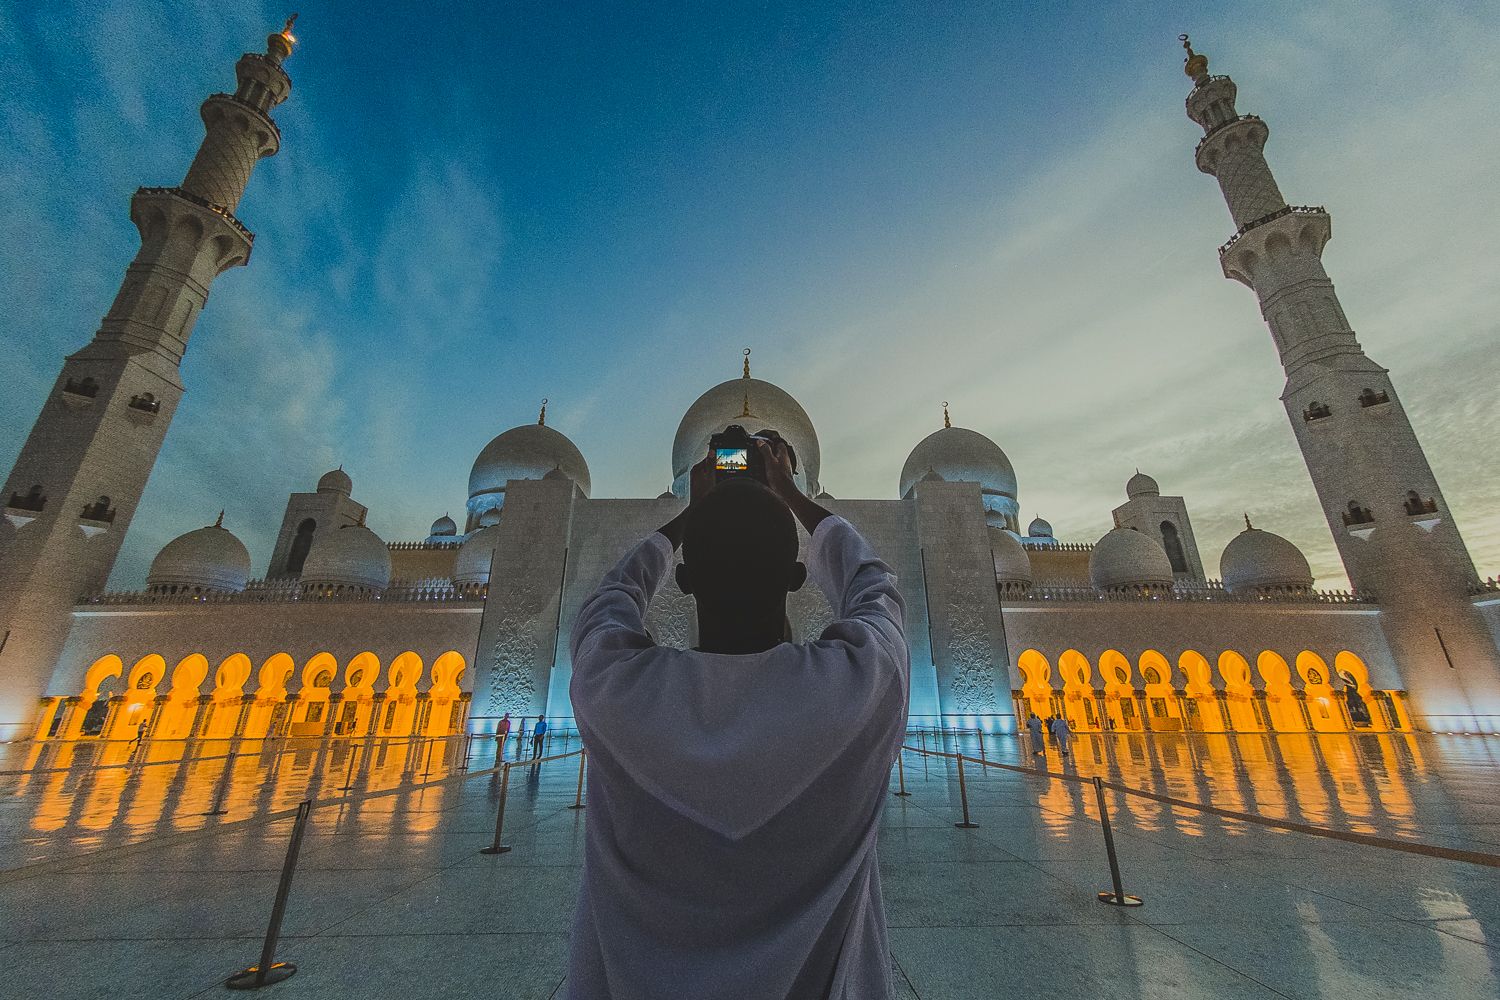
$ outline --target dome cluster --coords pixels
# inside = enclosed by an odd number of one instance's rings
[[[300,581],[306,592],[332,591],[336,593],[381,593],[389,586],[392,570],[390,552],[385,542],[363,523],[345,525],[333,531],[321,532],[313,544],[302,569]]]
[[[1094,545],[1089,558],[1089,577],[1094,588],[1103,592],[1137,592],[1153,590],[1170,590],[1174,582],[1174,573],[1166,552],[1154,539],[1133,528],[1114,527]]]
[[[911,497],[918,483],[928,481],[971,482],[979,484],[989,526],[1017,532],[1019,511],[1017,481],[1012,464],[1001,448],[983,434],[963,427],[945,426],[924,438],[910,453],[902,469],[899,492],[903,498]]]
[[[490,441],[476,458],[470,474],[468,509],[474,524],[488,511],[497,511],[503,507],[507,482],[515,480],[540,480],[555,470],[572,480],[586,497],[591,489],[589,469],[581,452],[566,436],[542,423],[517,426],[505,431]]]

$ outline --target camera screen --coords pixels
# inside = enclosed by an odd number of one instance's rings
[[[716,471],[733,472],[743,472],[748,471],[748,448],[716,448],[715,453],[715,467]]]

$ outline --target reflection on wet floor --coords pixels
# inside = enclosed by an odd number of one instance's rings
[[[17,972],[16,995],[182,997],[221,995],[222,978],[254,959],[290,830],[283,813],[305,798],[330,801],[314,811],[287,917],[284,951],[303,970],[276,990],[288,996],[366,996],[372,979],[403,999],[474,994],[545,998],[554,995],[564,971],[568,920],[579,876],[586,811],[572,811],[579,772],[574,758],[511,773],[505,838],[515,850],[495,858],[477,853],[492,837],[499,790],[493,742],[435,739],[375,741],[15,744],[0,749],[0,958]],[[1094,892],[1109,885],[1093,789],[1087,785],[970,764],[965,788],[977,830],[955,830],[961,795],[953,760],[904,756],[908,798],[889,799],[879,844],[899,997],[938,1000],[1013,994],[1029,997],[1500,997],[1500,871],[1322,839],[1111,792],[1107,795],[1128,891],[1145,897],[1145,907],[1127,913],[1097,904]],[[1482,737],[1391,735],[1082,736],[1064,760],[1052,746],[1041,760],[1014,736],[912,734],[911,744],[1026,768],[1092,775],[1185,800],[1342,830],[1500,854],[1500,741]],[[577,748],[559,737],[551,753]]]

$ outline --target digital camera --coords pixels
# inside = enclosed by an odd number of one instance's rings
[[[716,482],[741,476],[750,476],[762,483],[767,483],[766,472],[755,442],[780,443],[791,458],[792,468],[795,473],[797,460],[792,446],[775,430],[765,430],[750,436],[741,425],[730,425],[723,431],[711,437],[710,446],[713,456]]]

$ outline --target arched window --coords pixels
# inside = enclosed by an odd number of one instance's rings
[[[1309,422],[1327,417],[1331,415],[1331,409],[1327,404],[1316,401],[1312,401],[1304,410],[1304,419]]]
[[[1415,490],[1409,490],[1406,494],[1404,505],[1407,515],[1416,515],[1436,512],[1436,504],[1434,498],[1423,499]]]
[[[1367,387],[1361,391],[1358,398],[1361,406],[1367,408],[1372,406],[1389,402],[1389,398],[1388,393],[1382,390],[1378,392],[1375,390]]]
[[[1370,510],[1362,505],[1357,501],[1351,500],[1342,516],[1346,526],[1370,524],[1374,519]]]
[[[63,391],[73,395],[89,398],[97,397],[99,387],[95,379],[91,377],[85,377],[79,381],[71,378],[66,380]]]
[[[34,484],[25,496],[13,492],[10,502],[8,506],[15,509],[39,512],[44,508],[47,498],[42,492],[42,485]]]
[[[1160,527],[1163,540],[1163,545],[1174,573],[1188,573],[1189,569],[1178,530],[1174,523],[1170,521],[1162,521]]]
[[[133,396],[129,402],[129,407],[140,411],[153,414],[159,412],[161,404],[152,393],[146,392],[141,394]]]
[[[299,524],[287,559],[286,570],[288,574],[300,574],[311,546],[317,525],[315,519],[307,518]]]
[[[112,523],[115,517],[116,511],[110,506],[111,502],[109,496],[100,496],[94,503],[84,507],[80,516],[84,519],[102,522]]]

